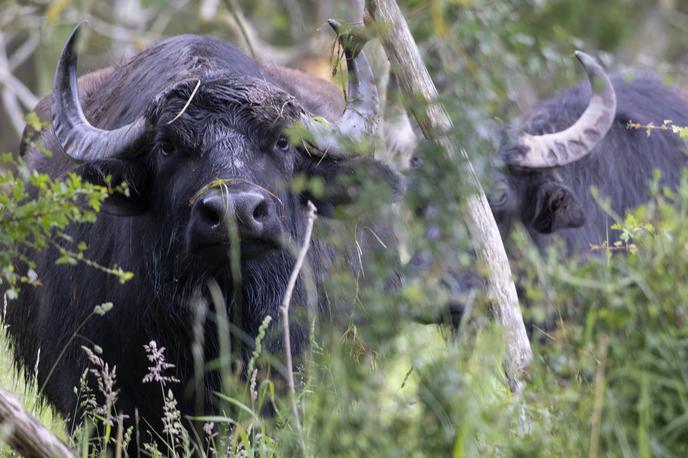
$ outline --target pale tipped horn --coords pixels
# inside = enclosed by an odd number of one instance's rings
[[[301,123],[307,132],[306,141],[316,149],[316,153],[338,158],[343,158],[351,155],[355,146],[367,148],[370,154],[374,148],[374,143],[371,139],[377,131],[379,111],[379,100],[373,72],[362,49],[367,39],[364,35],[353,31],[344,32],[341,24],[333,19],[327,21],[337,34],[346,57],[348,77],[347,103],[341,118],[331,123],[307,113],[302,116]]]
[[[75,28],[66,42],[58,61],[53,89],[52,120],[52,128],[64,152],[73,159],[78,162],[110,158],[120,158],[130,156],[138,152],[150,129],[146,117],[140,117],[133,122],[114,130],[105,130],[93,127],[85,117],[79,99],[77,81],[77,53],[75,48],[80,28],[83,23],[79,23]]]
[[[602,66],[592,57],[580,51],[576,51],[575,55],[586,71],[591,87],[591,97],[587,108],[576,122],[565,130],[550,134],[538,135],[522,134],[519,139],[519,143],[526,151],[522,154],[514,154],[508,160],[508,164],[531,169],[551,168],[565,165],[577,161],[590,154],[599,141],[603,139],[613,124],[615,117],[617,104],[615,91],[609,78]]]

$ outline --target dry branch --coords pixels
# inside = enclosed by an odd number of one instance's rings
[[[74,458],[73,452],[64,444],[34,418],[12,397],[4,391],[0,389],[0,422],[1,438],[22,456],[35,457]]]
[[[511,391],[519,394],[522,389],[521,377],[533,356],[522,317],[508,261],[497,226],[484,193],[466,152],[455,145],[445,134],[453,128],[452,122],[438,100],[438,93],[420,56],[418,49],[400,9],[394,0],[366,0],[366,21],[373,19],[380,31],[380,38],[401,88],[403,94],[407,100],[417,100],[420,96],[428,109],[419,109],[419,104],[413,104],[410,108],[426,138],[438,144],[451,159],[457,160],[460,153],[466,164],[466,178],[477,192],[467,198],[469,229],[477,247],[477,254],[480,260],[489,270],[487,281],[494,315],[496,319],[506,329],[506,356],[505,367]]]
[[[261,39],[259,32],[251,22],[237,9],[233,9],[231,1],[225,0],[226,11],[218,10],[211,16],[204,16],[200,17],[206,22],[216,24],[228,29],[230,33],[242,42],[245,50],[260,61],[282,65],[288,64],[301,56],[318,53],[328,48],[331,42],[331,36],[324,27],[316,34],[305,39],[302,44],[294,46],[279,46],[273,45]]]
[[[17,134],[21,136],[24,126],[24,113],[19,103],[21,103],[28,111],[37,104],[38,100],[34,94],[20,81],[11,73],[11,65],[7,55],[5,35],[0,30],[0,94],[3,106]]]
[[[302,451],[303,455],[306,456],[306,451],[302,428],[297,406],[291,349],[289,321],[289,312],[292,294],[307,253],[310,246],[313,227],[315,221],[317,217],[316,213],[317,209],[311,201],[308,201],[308,217],[303,244],[299,252],[293,269],[287,284],[285,292],[280,308],[283,321],[283,342],[286,360],[289,395],[292,412],[301,443]]]

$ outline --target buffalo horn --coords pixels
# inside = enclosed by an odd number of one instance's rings
[[[121,158],[132,155],[137,152],[149,129],[148,123],[144,117],[140,117],[135,121],[114,130],[105,130],[97,128],[91,125],[84,115],[79,98],[77,83],[77,53],[75,47],[82,22],[75,27],[66,43],[58,61],[53,90],[52,119],[52,126],[55,134],[64,152],[70,157],[78,162],[110,158]]]
[[[340,23],[330,18],[329,24],[338,35],[339,42],[344,50],[347,63],[348,79],[347,103],[343,113],[339,119],[331,123],[307,113],[302,116],[301,122],[306,131],[306,141],[316,149],[316,153],[337,158],[347,157],[355,146],[367,148],[367,153],[371,153],[374,148],[374,143],[371,139],[377,131],[379,104],[379,99],[372,70],[364,54],[361,50],[366,40],[365,36],[352,32],[344,32]]]
[[[580,51],[575,51],[576,56],[586,71],[591,87],[591,97],[587,108],[576,122],[565,130],[550,134],[538,135],[522,134],[519,139],[519,143],[525,150],[524,154],[515,155],[508,160],[510,164],[529,169],[551,168],[565,165],[579,160],[588,155],[602,138],[606,135],[614,122],[616,110],[616,95],[610,79],[600,64],[590,56]]]

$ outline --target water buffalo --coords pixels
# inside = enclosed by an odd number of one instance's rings
[[[356,199],[358,185],[363,179],[387,183],[391,198],[398,186],[397,175],[382,163],[349,153],[376,129],[378,97],[360,41],[340,32],[348,66],[348,103],[335,85],[290,69],[258,63],[233,46],[219,39],[191,35],[177,36],[150,47],[124,64],[91,73],[76,81],[78,26],[66,43],[58,62],[53,91],[37,108],[38,115],[52,120],[51,127],[40,133],[40,142],[55,154],[48,158],[35,149],[23,152],[30,164],[58,179],[73,171],[96,183],[127,183],[130,193],[112,195],[94,224],[69,228],[71,238],[88,243],[86,257],[104,266],[120,266],[134,274],[133,280],[121,285],[116,278],[90,267],[54,265],[59,253],[54,249],[26,254],[36,261],[42,287],[24,287],[17,301],[10,302],[5,319],[18,365],[35,375],[47,399],[67,418],[79,413],[74,390],[88,362],[80,346],[91,341],[102,348],[102,359],[117,367],[118,411],[133,420],[136,407],[141,418],[159,432],[163,410],[159,385],[141,383],[150,365],[142,348],[152,340],[167,348],[167,361],[175,365],[174,376],[183,382],[172,386],[182,414],[194,413],[196,394],[201,391],[204,411],[212,411],[211,392],[221,389],[218,375],[213,371],[202,380],[194,379],[193,330],[195,297],[205,297],[212,311],[207,284],[211,277],[219,286],[236,330],[244,338],[239,354],[250,356],[250,346],[267,314],[275,320],[295,258],[285,242],[303,240],[309,199],[315,203],[321,216],[338,216],[337,210]],[[365,262],[358,257],[386,247],[390,236],[364,213],[355,213],[361,228],[348,233],[352,249],[337,247],[315,236],[308,257],[318,290],[317,307],[327,311],[340,305],[323,290],[321,282],[333,265],[350,265],[354,271]],[[203,361],[217,360],[219,344],[216,323],[207,318],[203,335]],[[322,193],[290,186],[295,177],[318,178],[326,184]],[[306,325],[298,322],[290,328],[294,354],[307,342]],[[298,281],[292,302],[297,310],[307,304],[306,287]],[[104,316],[87,318],[97,303],[112,302],[115,308]],[[237,270],[232,270],[227,252],[241,252]],[[335,229],[346,222],[321,217],[320,223]],[[280,352],[281,339],[268,340],[268,350]],[[287,131],[297,131],[299,142],[291,141]]]
[[[608,201],[612,212],[621,216],[650,199],[649,186],[655,170],[661,172],[661,183],[675,189],[688,160],[685,141],[671,131],[655,130],[649,136],[644,129],[629,129],[629,123],[661,125],[667,119],[679,126],[688,126],[688,104],[675,89],[662,84],[657,78],[649,74],[609,76],[593,58],[579,51],[576,55],[588,75],[588,80],[539,103],[525,116],[521,126],[505,129],[502,133],[503,140],[492,166],[486,174],[485,183],[488,200],[511,260],[517,257],[516,249],[511,242],[514,224],[522,225],[540,251],[560,241],[565,256],[589,256],[595,247],[607,242],[612,246],[619,238],[620,232],[609,229],[615,220],[593,195],[592,188],[598,189],[598,198]],[[485,287],[482,277],[461,267],[451,267],[448,287],[455,297],[450,306],[450,319],[455,323],[461,320],[468,294]],[[441,215],[432,204],[428,203],[419,210],[432,229],[427,235],[439,239],[443,236],[433,220]],[[418,254],[413,260],[416,271],[433,268],[428,254]],[[423,160],[414,157],[411,175],[427,174]],[[524,266],[515,266],[518,287],[518,270]]]
[[[649,200],[648,186],[655,169],[662,173],[662,183],[675,188],[688,161],[683,140],[670,131],[655,131],[649,137],[643,129],[628,129],[629,121],[642,124],[662,124],[666,119],[682,126],[688,125],[688,104],[676,92],[649,75],[609,77],[598,63],[583,53],[576,53],[591,80],[564,91],[549,100],[539,103],[525,120],[522,128],[509,132],[507,142],[498,150],[502,165],[492,176],[490,204],[504,238],[508,239],[513,223],[522,223],[537,246],[543,248],[552,242],[553,236],[564,239],[567,252],[580,254],[590,252],[590,246],[618,240],[618,234],[609,228],[614,221],[593,196],[591,187],[597,188],[600,198],[608,199],[613,212],[619,215]]]

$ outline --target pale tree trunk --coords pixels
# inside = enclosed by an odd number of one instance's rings
[[[380,39],[390,61],[402,92],[407,100],[421,100],[426,103],[421,110],[416,102],[409,107],[426,138],[438,144],[451,159],[459,160],[459,154],[466,164],[465,180],[477,191],[467,197],[468,225],[479,259],[488,269],[489,274],[487,280],[494,317],[505,328],[506,348],[505,369],[512,392],[519,394],[523,388],[522,376],[533,356],[523,321],[516,291],[505,250],[494,218],[484,193],[466,152],[450,141],[445,134],[453,128],[451,120],[438,101],[438,93],[420,56],[418,49],[400,9],[394,0],[366,0],[367,21],[373,20],[380,33]]]
[[[31,457],[75,458],[71,450],[33,417],[12,397],[4,391],[0,389],[0,439],[8,444],[22,456]]]

